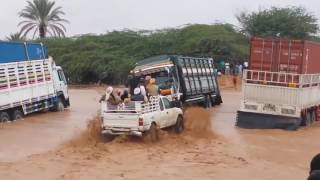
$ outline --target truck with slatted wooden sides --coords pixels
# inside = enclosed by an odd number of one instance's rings
[[[221,104],[222,102],[219,86],[217,79],[217,74],[215,71],[214,62],[212,58],[204,58],[192,57],[177,55],[160,55],[158,56],[150,57],[138,62],[131,72],[130,84],[131,94],[139,82],[139,79],[144,78],[147,76],[154,78],[159,89],[159,93],[164,96],[167,96],[171,101],[175,101],[181,106],[188,104],[198,104],[206,107],[210,107]]]
[[[56,65],[52,58],[47,55],[47,49],[43,44],[37,43],[0,42],[0,123],[22,119],[23,116],[31,113],[46,110],[53,110],[60,111],[69,106],[70,105],[66,79],[63,72],[62,68]]]
[[[295,40],[276,38],[258,38],[256,37],[251,39],[250,59],[249,64],[249,70],[244,71],[242,87],[243,95],[237,117],[236,126],[244,128],[251,128],[268,129],[273,128],[290,129],[290,130],[299,128],[301,126],[309,126],[314,122],[320,120],[320,43],[303,40]]]

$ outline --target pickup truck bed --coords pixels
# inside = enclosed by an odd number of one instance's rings
[[[167,98],[163,96],[159,97],[151,97],[149,103],[134,101],[127,103],[123,103],[115,106],[111,105],[106,102],[101,102],[101,109],[102,129],[102,133],[106,134],[115,135],[119,135],[123,134],[130,135],[141,136],[148,131],[149,131],[152,125],[156,126],[158,128],[164,128],[176,125],[177,121],[183,114],[181,109],[168,104],[170,102]]]

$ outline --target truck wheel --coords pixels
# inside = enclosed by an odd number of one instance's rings
[[[215,103],[214,101],[215,105],[219,105],[223,102],[222,101],[221,95],[218,95],[215,99]]]
[[[12,116],[13,120],[23,120],[23,116],[24,116],[23,112],[19,109],[16,109],[13,113],[13,118]]]
[[[210,95],[206,95],[208,96],[204,96],[204,101],[202,103],[203,107],[206,108],[211,108],[212,107],[212,103],[210,97]]]
[[[179,115],[176,122],[175,127],[174,125],[175,132],[179,134],[183,132],[184,128],[184,124],[183,117]]]
[[[5,123],[10,122],[10,118],[9,114],[5,112],[1,112],[0,115],[0,123]]]
[[[212,100],[209,94],[206,99],[207,102],[206,105],[207,103],[206,108],[212,108]]]
[[[312,121],[311,112],[307,112],[305,116],[305,118],[304,123],[305,121],[304,125],[307,127],[311,125],[312,123]]]
[[[58,102],[56,104],[54,110],[55,108],[55,111],[59,112],[64,111],[64,106],[63,102],[61,98],[58,98]]]
[[[311,113],[311,124],[313,124],[316,120],[316,110],[313,110]]]
[[[153,143],[158,141],[159,139],[158,128],[157,130],[156,124],[152,123],[152,125],[151,125],[149,130],[146,134],[146,138],[148,142],[149,141]]]

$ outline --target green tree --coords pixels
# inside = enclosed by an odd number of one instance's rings
[[[272,7],[269,9],[260,10],[257,12],[250,12],[252,13],[243,12],[236,16],[240,23],[242,30],[246,35],[251,36],[263,36],[295,38],[307,38],[318,32],[319,28],[317,22],[317,18],[311,13],[306,11],[306,9],[301,7],[292,7],[282,8]]]
[[[126,80],[128,74],[136,62],[148,57],[163,54],[171,54],[200,57],[211,57],[217,60],[242,60],[247,58],[248,54],[248,38],[239,32],[230,24],[200,25],[189,25],[182,28],[161,29],[156,31],[135,31],[129,30],[109,32],[110,33],[99,35],[84,35],[70,38],[48,39],[44,39],[44,42],[48,47],[49,54],[55,59],[56,63],[62,66],[71,83],[82,83],[103,82],[109,84],[123,84]]]
[[[20,22],[18,26],[22,26],[20,31],[25,37],[29,33],[33,31],[33,39],[38,31],[40,38],[45,38],[48,34],[54,37],[65,37],[66,28],[63,23],[68,23],[68,21],[60,16],[66,14],[62,10],[62,6],[55,7],[55,2],[47,0],[35,0],[31,1],[27,1],[27,5],[24,9],[19,12],[19,16],[25,20]]]
[[[6,37],[6,40],[11,41],[26,41],[26,37],[21,35],[21,33],[17,32],[19,33],[13,33]]]

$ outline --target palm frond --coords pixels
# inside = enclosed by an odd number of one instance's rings
[[[32,25],[34,26],[31,26],[24,31],[23,36],[26,36],[31,30],[36,29],[37,29],[37,25]]]
[[[32,39],[34,39],[36,34],[39,30],[38,28],[35,28],[35,30],[33,34]]]
[[[61,23],[57,22],[53,23],[54,25],[59,27],[60,28],[65,32],[67,31],[65,26]]]
[[[21,33],[17,32],[17,33],[10,34],[10,35],[6,37],[6,40],[11,41],[26,41],[26,40],[25,36],[22,36]]]
[[[52,29],[54,29],[57,33],[59,38],[60,37],[65,37],[65,32],[59,27],[55,25],[52,25],[48,26]]]
[[[45,0],[34,0],[30,1],[27,1],[27,6],[19,12],[19,16],[25,20],[23,20],[17,25],[22,27],[21,28],[20,32],[22,32],[27,35],[31,30],[35,28],[36,29],[34,33],[39,32],[41,37],[42,38],[46,37],[47,32],[50,36],[53,36],[58,37],[65,36],[66,29],[63,23],[68,23],[70,22],[66,20],[61,17],[66,14],[62,11],[62,6],[55,7],[55,1]],[[41,31],[38,29],[44,29],[44,33],[41,34],[42,30]]]
[[[25,30],[32,26],[37,26],[37,24],[32,22],[28,22],[30,23],[26,23],[21,27],[20,32],[21,33],[23,33],[25,31],[27,31]]]

